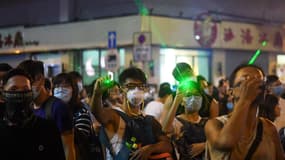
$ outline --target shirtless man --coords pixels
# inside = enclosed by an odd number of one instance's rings
[[[278,134],[274,125],[270,121],[257,116],[258,114],[258,107],[262,100],[264,94],[264,90],[260,86],[264,84],[263,80],[264,76],[262,69],[257,66],[244,64],[246,65],[241,65],[235,69],[230,77],[231,93],[234,98],[234,109],[231,115],[219,117],[208,121],[205,127],[206,136],[207,140],[206,145],[206,160],[237,160],[246,159],[250,147],[256,136],[259,121],[262,124],[261,141],[252,155],[251,160],[279,160],[284,159],[283,149],[282,149]]]

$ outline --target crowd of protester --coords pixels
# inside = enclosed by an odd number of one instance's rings
[[[251,160],[279,160],[284,159],[285,139],[285,88],[277,75],[266,75],[258,65],[241,64],[227,77],[220,79],[217,86],[210,82],[202,75],[195,75],[193,68],[185,62],[177,63],[172,73],[178,85],[175,91],[170,83],[164,82],[160,84],[156,95],[150,94],[147,77],[144,71],[134,66],[124,69],[119,75],[117,81],[105,76],[97,78],[90,86],[84,86],[81,74],[75,71],[64,73],[60,73],[54,77],[44,77],[44,63],[37,60],[26,60],[21,62],[14,68],[6,63],[0,63],[0,120],[1,152],[14,160],[18,154],[24,159],[83,160],[147,160],[151,159],[178,160]]]

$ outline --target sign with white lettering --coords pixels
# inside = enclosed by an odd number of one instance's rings
[[[151,56],[151,50],[152,52],[151,45],[151,33],[149,32],[135,32],[133,38],[134,38],[133,44],[134,42],[133,55],[133,61],[135,62],[144,61],[150,61],[152,57]]]
[[[119,69],[120,65],[120,57],[118,52],[117,49],[112,49],[108,50],[108,51],[105,57],[105,66],[106,70],[113,71],[111,72],[115,72]]]

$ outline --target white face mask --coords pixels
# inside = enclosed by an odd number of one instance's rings
[[[130,103],[135,106],[137,106],[141,104],[143,102],[144,98],[144,91],[140,90],[137,88],[130,90],[127,92],[127,98]]]
[[[33,99],[36,99],[40,94],[40,92],[37,88],[37,86],[32,86],[32,89]]]
[[[198,112],[200,109],[202,105],[202,97],[200,96],[188,96],[190,97],[185,97],[184,96],[183,101],[185,108],[186,113],[191,113]]]
[[[72,89],[68,88],[58,87],[59,88],[54,88],[54,91],[53,92],[54,96],[62,100],[66,103],[67,103],[71,100],[72,94]]]
[[[83,89],[83,85],[81,81],[80,80],[77,84],[78,88],[78,93],[81,93]]]
[[[210,89],[206,88],[205,87],[204,92],[209,95],[209,90]]]

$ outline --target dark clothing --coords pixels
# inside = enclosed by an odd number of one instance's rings
[[[199,111],[199,115],[202,117],[209,117],[210,115],[210,110],[211,104],[213,100],[213,97],[205,93],[204,93],[202,97],[203,98],[202,101],[202,106],[200,110]]]
[[[178,151],[180,155],[180,160],[202,160],[204,152],[203,152],[199,155],[198,155],[193,158],[190,157],[192,157],[191,152],[191,144],[197,143],[206,142],[206,138],[204,130],[204,127],[208,119],[206,118],[202,118],[199,123],[192,123],[181,118],[176,117],[183,125],[181,128],[181,133],[183,133],[182,136],[177,139],[175,139],[175,143]]]
[[[73,115],[74,135],[74,140],[76,148],[76,159],[79,160],[102,160],[99,158],[103,158],[101,145],[99,141],[99,137],[95,132],[94,128],[92,126],[92,122],[90,114],[88,110],[82,105],[82,107],[79,106]]]
[[[60,132],[68,131],[72,130],[72,115],[70,115],[70,112],[67,105],[61,100],[55,97],[52,97],[53,100],[51,106],[47,106],[46,104],[50,99],[51,97],[49,97],[42,105],[39,109],[35,109],[34,111],[35,115],[45,119],[51,119],[54,120]],[[51,107],[51,113],[50,118],[47,116],[46,111],[50,109],[47,109],[44,107]]]
[[[122,118],[125,121],[126,125],[125,131],[123,137],[122,147],[120,151],[119,151],[117,155],[115,155],[108,141],[108,138],[103,128],[100,131],[100,139],[103,145],[108,147],[107,148],[111,151],[111,154],[114,158],[116,160],[123,160],[128,159],[131,152],[137,149],[138,148],[133,148],[133,144],[137,144],[137,145],[142,147],[148,145],[157,143],[157,138],[160,136],[165,135],[165,134],[162,130],[161,126],[158,121],[157,122],[153,116],[146,115],[146,116],[140,115],[142,116],[131,117],[124,113],[119,111],[116,111]]]
[[[224,97],[219,99],[219,115],[225,115],[229,113],[229,109],[227,108],[228,98],[230,96],[226,95]]]
[[[65,156],[61,139],[60,134],[54,122],[37,117],[32,115],[30,119],[26,121],[22,127],[8,126],[5,120],[0,120],[0,147],[1,145],[0,152],[2,157],[5,157],[10,160],[15,159],[38,160],[65,160]]]

